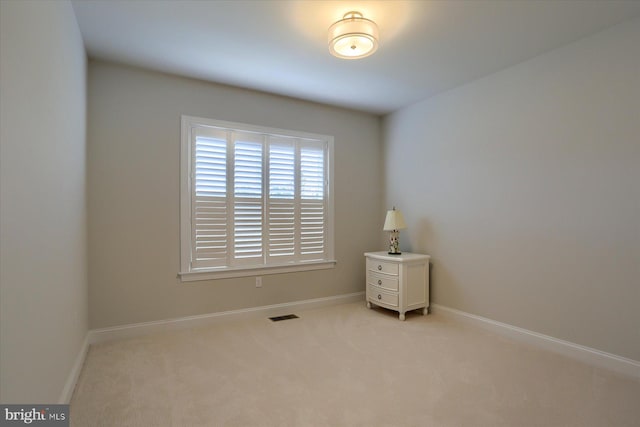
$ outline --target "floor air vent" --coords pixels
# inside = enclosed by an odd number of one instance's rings
[[[279,321],[293,319],[298,318],[298,316],[294,314],[290,314],[286,315],[273,317],[268,318],[274,322]]]

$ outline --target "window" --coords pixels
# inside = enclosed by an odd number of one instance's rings
[[[333,137],[327,136],[184,116],[182,120],[181,164],[181,276],[184,281],[307,270],[333,267],[333,230],[332,163]]]

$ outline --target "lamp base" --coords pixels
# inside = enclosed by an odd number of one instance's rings
[[[399,249],[399,238],[398,240],[399,231],[397,230],[391,230],[389,234],[389,243],[388,250],[389,248],[388,254],[391,255],[401,255],[401,251]]]

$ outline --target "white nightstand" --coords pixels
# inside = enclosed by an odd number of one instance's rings
[[[366,261],[366,293],[367,307],[371,309],[372,304],[399,312],[399,320],[405,320],[405,312],[421,308],[424,315],[428,314],[429,298],[429,255],[406,253],[399,255],[390,255],[385,251],[365,253]]]

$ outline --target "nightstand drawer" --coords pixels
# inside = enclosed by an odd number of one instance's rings
[[[394,307],[398,307],[398,293],[393,293],[385,292],[382,288],[369,284],[368,287],[368,297],[372,302],[377,303],[383,304]]]
[[[398,276],[392,276],[381,274],[368,270],[367,273],[367,283],[381,287],[388,290],[395,291],[399,291],[398,282]]]
[[[377,260],[371,259],[367,259],[367,270],[383,273],[385,274],[398,275],[398,264],[396,263]]]

